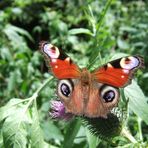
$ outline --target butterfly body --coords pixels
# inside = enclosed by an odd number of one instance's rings
[[[59,86],[57,90],[58,97],[59,95],[61,99],[64,102],[65,106],[67,112],[82,116],[83,115],[89,117],[98,117],[98,115],[104,117],[106,117],[106,114],[110,111],[110,107],[115,106],[118,102],[117,100],[112,102],[108,104],[108,107],[106,107],[106,103],[104,99],[100,98],[101,95],[100,92],[101,89],[107,85],[100,83],[96,82],[96,81],[93,75],[86,69],[82,69],[82,71],[79,78],[75,79],[68,79],[65,81],[71,81],[72,85],[72,93],[67,100],[65,97],[58,92],[61,92],[59,87],[61,87],[61,85],[59,84],[57,85]],[[110,86],[113,90],[116,90],[116,98],[119,99],[119,96],[118,89]],[[64,81],[60,79],[59,83],[62,82]],[[63,98],[65,99],[62,99]]]
[[[143,66],[143,59],[139,56],[129,56],[117,59],[106,64],[98,68],[92,72],[90,72],[85,68],[81,69],[75,64],[72,61],[63,51],[52,45],[45,42],[41,43],[41,50],[45,57],[48,65],[51,69],[51,71],[57,79],[59,79],[57,87],[57,94],[58,96],[64,104],[67,113],[71,113],[77,115],[83,115],[89,117],[107,117],[107,115],[113,107],[117,106],[120,97],[119,88],[127,86],[131,81],[133,75],[137,69]]]

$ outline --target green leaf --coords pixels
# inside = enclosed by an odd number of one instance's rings
[[[142,119],[148,124],[148,104],[146,98],[143,93],[141,89],[134,80],[133,82],[132,80],[132,84],[128,86],[124,89],[125,96],[129,99],[129,108]]]
[[[76,28],[78,29],[73,29],[69,30],[69,34],[71,35],[80,34],[87,34],[93,36],[93,34],[89,29],[81,28]]]
[[[2,133],[2,128],[0,124],[0,148],[4,148],[3,140]]]
[[[26,148],[28,144],[31,145],[32,148],[40,148],[45,146],[41,129],[39,123],[37,108],[35,100],[33,105],[29,110],[28,107],[28,103],[26,104],[21,104],[26,100],[17,99],[13,99],[9,101],[5,107],[0,108],[0,115],[1,113],[0,120],[0,124],[1,126],[4,146],[5,146],[8,148],[14,147],[17,148]],[[30,135],[30,141],[28,141],[28,135]]]
[[[30,124],[30,119],[25,112],[24,108],[22,107],[17,106],[16,108],[15,106],[9,115],[5,120],[2,127],[2,133],[3,137],[4,147],[11,148],[13,147],[18,148],[26,148],[27,146],[28,141],[27,136],[27,132],[26,130],[27,124]]]
[[[68,127],[65,135],[64,140],[62,147],[63,148],[69,148],[70,145],[72,148],[73,142],[80,128],[81,124],[80,120],[78,119],[76,120],[72,120]]]
[[[55,139],[61,141],[64,139],[62,134],[60,130],[55,124],[48,120],[47,121],[43,123],[42,127],[44,131],[44,137],[46,141],[52,140]]]
[[[42,148],[59,148],[59,147],[52,145],[48,143],[44,142],[44,144]]]
[[[97,27],[97,34],[98,34],[101,26],[103,22],[105,16],[109,7],[110,7],[112,0],[108,0],[106,3],[106,4],[100,15],[99,22],[98,20]]]
[[[22,102],[23,100],[15,98],[14,98],[12,99],[4,106],[0,108],[0,122],[2,122],[2,120],[3,120],[12,114],[12,111],[13,113],[16,108],[16,105]]]
[[[31,138],[31,148],[42,148],[44,145],[44,141],[42,132],[40,126],[38,114],[36,103],[36,101],[35,99],[33,105],[31,109],[32,115],[32,122],[30,132],[31,136],[30,134]]]
[[[24,36],[26,36],[27,38],[30,39],[30,41],[32,41],[32,42],[34,41],[30,34],[25,30],[16,26],[10,25],[10,24],[7,24],[6,27],[4,31],[7,34],[8,37],[10,37],[10,34],[9,33],[12,33],[12,35],[15,35],[14,37],[19,35],[17,35],[18,33]],[[13,37],[13,36],[12,36]],[[19,38],[19,37],[18,38]]]
[[[90,130],[89,132],[87,128],[86,130],[86,134],[88,143],[90,148],[96,148],[98,143],[98,139],[97,141],[98,138],[92,134],[91,135]]]
[[[138,30],[136,28],[128,26],[121,26],[120,29],[121,31],[125,31],[133,33],[134,33]]]
[[[124,49],[129,49],[130,48],[128,43],[126,43],[128,42],[119,38],[117,39],[117,43],[119,47],[119,48]]]
[[[8,80],[8,89],[7,87],[8,93],[9,93],[13,92],[11,91],[14,90],[17,77],[16,76],[16,71],[13,72],[10,72],[10,76]]]
[[[13,27],[9,24],[7,24],[4,29],[3,31],[6,35],[10,41],[12,41],[17,44],[18,43],[19,45],[22,41],[23,42],[22,38],[14,29],[13,31]]]
[[[3,48],[0,48],[0,54],[2,58],[2,59],[6,59],[10,61],[14,60],[13,59],[10,51],[9,48],[8,48],[4,46]]]

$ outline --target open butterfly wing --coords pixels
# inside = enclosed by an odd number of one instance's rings
[[[93,75],[94,79],[100,83],[102,83],[110,85],[116,87],[124,87],[131,83],[131,78],[132,80],[133,75],[137,69],[142,67],[144,66],[144,62],[142,57],[138,56],[126,56],[128,57],[121,58],[110,62],[104,65],[98,69],[93,72],[92,73],[92,77]]]
[[[61,79],[72,78],[76,78],[80,76],[80,70],[78,66],[72,62],[72,60],[63,52],[55,46],[46,42],[41,42],[40,45],[40,49],[41,51],[44,55],[46,59],[47,66],[50,67],[52,72],[56,78]]]

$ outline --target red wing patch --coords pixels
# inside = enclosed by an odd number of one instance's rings
[[[40,45],[40,48],[46,59],[46,64],[47,62],[48,67],[50,67],[52,72],[56,78],[61,79],[72,78],[76,78],[80,76],[80,70],[78,66],[71,61],[70,57],[69,57],[63,52],[55,46],[46,42],[42,42]]]
[[[130,57],[126,57],[115,60],[108,63],[104,65],[98,69],[93,72],[92,75],[99,83],[102,83],[110,85],[116,87],[124,87],[131,83],[131,79],[133,78],[133,75],[138,68],[143,67],[144,64],[143,59],[142,57],[138,56],[128,56]]]

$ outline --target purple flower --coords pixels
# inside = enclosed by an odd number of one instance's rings
[[[66,113],[65,111],[65,107],[63,103],[60,101],[54,101],[54,100],[50,102],[51,104],[51,112],[49,112],[49,114],[52,118],[57,119],[68,120],[72,119],[74,115],[70,113]]]

